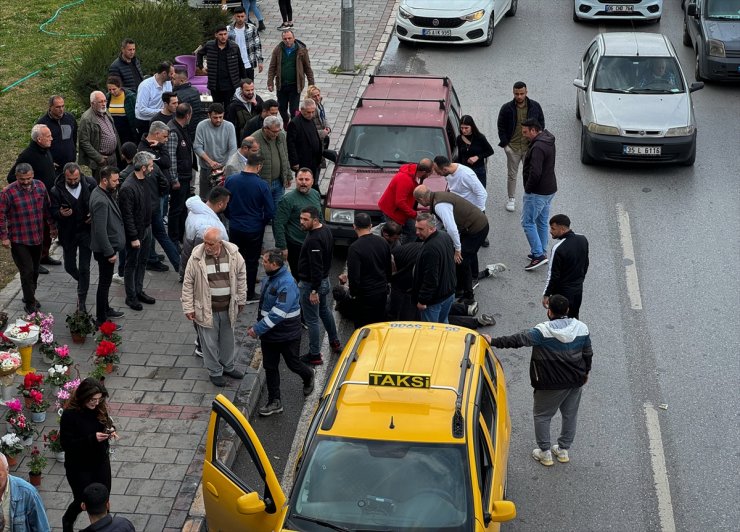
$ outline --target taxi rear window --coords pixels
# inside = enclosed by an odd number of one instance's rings
[[[292,492],[290,523],[303,530],[310,530],[310,519],[327,520],[340,527],[399,531],[414,530],[437,531],[462,531],[472,529],[471,515],[473,511],[470,499],[465,449],[463,445],[442,445],[333,438],[319,438],[310,451]]]

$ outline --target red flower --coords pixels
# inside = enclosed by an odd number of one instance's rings
[[[112,342],[106,340],[102,340],[98,345],[96,351],[96,355],[100,357],[105,357],[111,355],[117,351],[116,345]]]
[[[43,395],[40,391],[36,390],[32,390],[29,392],[29,396],[34,402],[39,403],[43,400]]]
[[[30,331],[31,324],[26,323],[28,324],[19,327],[18,330],[21,332],[25,333],[29,333]]]
[[[111,336],[116,330],[116,326],[113,322],[109,321],[106,321],[99,326],[99,331],[105,336]]]
[[[43,375],[36,373],[30,373],[25,375],[24,380],[23,387],[28,390],[40,387],[43,381]]]

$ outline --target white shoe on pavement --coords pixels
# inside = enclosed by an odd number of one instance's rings
[[[486,265],[486,271],[488,272],[488,276],[493,277],[498,273],[504,272],[508,269],[506,265],[502,263],[497,263],[493,264]]]
[[[544,451],[538,448],[535,448],[532,453],[532,457],[539,462],[544,466],[548,467],[554,464],[551,451],[549,450]]]
[[[514,212],[515,210],[515,198],[508,198],[508,200],[506,204],[506,210],[510,212]]]
[[[561,449],[558,444],[551,446],[551,452],[556,458],[559,462],[564,463],[569,463],[568,449]]]
[[[112,278],[112,282],[122,285],[124,284],[124,278],[117,273],[114,273],[113,277]]]

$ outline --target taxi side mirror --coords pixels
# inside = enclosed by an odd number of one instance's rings
[[[573,81],[573,85],[578,88],[584,90],[586,89],[586,85],[584,81],[581,79],[576,79]]]
[[[266,510],[266,505],[259,497],[259,495],[255,492],[251,492],[238,498],[236,502],[237,510],[240,514],[249,515],[257,514]]]
[[[696,3],[691,3],[686,6],[686,12],[688,16],[690,16],[698,18],[699,13],[698,8]]]
[[[490,515],[490,521],[497,522],[503,522],[511,520],[516,517],[516,508],[514,502],[503,500],[498,501],[494,501],[492,512]]]

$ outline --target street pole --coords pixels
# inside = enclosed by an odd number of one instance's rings
[[[352,73],[355,69],[354,58],[355,34],[354,19],[354,0],[341,0],[341,40],[340,69],[344,72]]]

